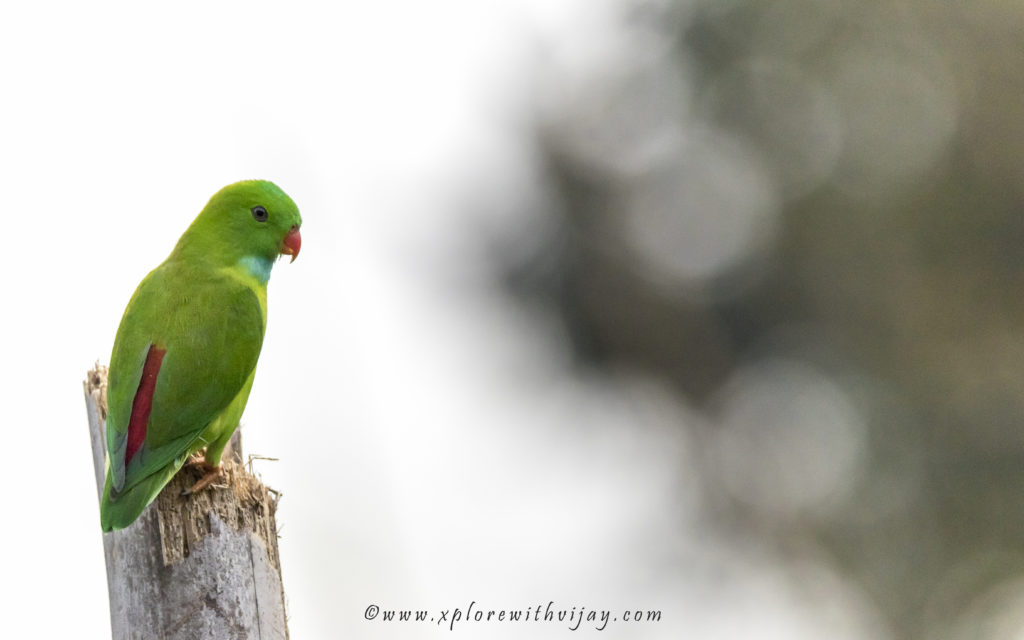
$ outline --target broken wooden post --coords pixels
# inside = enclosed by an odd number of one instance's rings
[[[160,639],[288,639],[275,521],[277,497],[241,465],[240,437],[237,430],[223,463],[226,482],[183,498],[180,493],[198,479],[202,472],[186,465],[129,528],[103,534],[108,582],[113,640]],[[98,493],[102,497],[105,469],[106,368],[97,364],[84,383]]]

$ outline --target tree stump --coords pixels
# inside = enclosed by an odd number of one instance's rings
[[[288,638],[275,517],[278,496],[242,466],[240,434],[237,430],[222,462],[222,482],[187,497],[180,494],[200,477],[201,471],[187,463],[133,524],[124,529],[103,534],[113,640],[277,639]],[[106,404],[106,368],[98,365],[88,375],[84,385],[98,494],[101,498],[106,471],[105,430]]]

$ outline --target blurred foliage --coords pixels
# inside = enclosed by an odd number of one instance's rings
[[[711,1],[699,3],[625,2],[619,20],[627,38],[606,65],[567,83],[545,109],[539,133],[557,220],[539,256],[507,266],[509,287],[557,309],[575,345],[579,365],[595,369],[638,369],[661,377],[710,418],[695,439],[706,448],[705,491],[720,526],[771,538],[782,555],[809,547],[821,550],[866,593],[899,638],[1011,637],[1023,627],[1008,618],[1024,599],[1024,295],[1024,222],[1020,166],[1024,151],[1024,9],[1012,2],[951,3],[928,0]]]

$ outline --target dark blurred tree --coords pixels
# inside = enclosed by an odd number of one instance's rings
[[[511,290],[556,308],[574,343],[579,366],[600,371],[629,366],[661,376],[693,405],[716,416],[724,386],[741,368],[768,357],[808,362],[844,388],[866,425],[864,472],[850,478],[848,495],[825,510],[778,514],[753,508],[721,488],[720,470],[708,464],[706,485],[721,524],[775,537],[780,553],[804,540],[822,546],[888,618],[898,637],[972,637],[970,611],[980,611],[988,593],[1024,572],[1024,223],[1020,168],[1024,150],[1024,10],[1014,3],[851,2],[737,0],[697,4],[633,3],[621,15],[623,30],[663,45],[592,77],[542,119],[539,132],[558,222],[539,254],[504,267]],[[706,243],[747,243],[745,251],[708,269],[685,261]],[[677,242],[680,255],[644,255]],[[735,222],[766,227],[745,235]],[[753,446],[744,453],[753,462],[763,453]]]

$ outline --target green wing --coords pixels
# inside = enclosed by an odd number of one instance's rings
[[[117,333],[109,371],[107,437],[111,496],[124,492],[148,477],[165,470],[168,464],[205,445],[200,439],[209,424],[227,408],[245,386],[255,368],[264,335],[264,317],[257,293],[229,275],[168,261],[149,274],[139,286],[128,305]],[[152,344],[166,351],[157,376],[144,442],[126,466],[124,461],[128,437],[128,427],[146,356]]]

